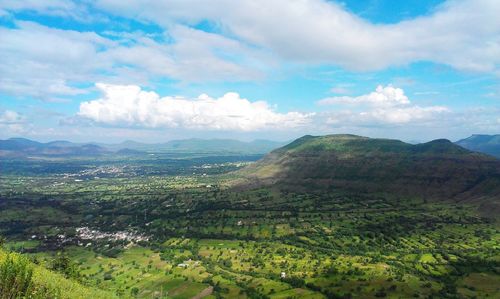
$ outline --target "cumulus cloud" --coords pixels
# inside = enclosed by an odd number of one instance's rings
[[[343,96],[326,98],[318,101],[317,103],[324,106],[331,105],[337,105],[350,107],[355,106],[355,111],[349,109],[333,112],[327,112],[328,116],[326,122],[331,125],[342,125],[346,123],[360,125],[395,124],[421,123],[435,120],[444,114],[451,111],[445,106],[433,106],[421,107],[417,105],[412,105],[409,99],[405,94],[403,89],[394,87],[390,85],[385,87],[379,84],[374,92],[368,94],[355,97]]]
[[[155,92],[142,90],[138,85],[113,85],[98,83],[97,87],[102,93],[102,98],[81,103],[77,116],[101,124],[115,126],[124,126],[154,128],[176,128],[206,130],[226,130],[253,131],[265,129],[288,129],[302,126],[308,123],[313,114],[305,114],[297,112],[278,113],[264,101],[258,101],[252,102],[241,97],[236,93],[227,93],[219,98],[212,98],[204,93],[195,99],[191,99],[180,97],[161,97]]]

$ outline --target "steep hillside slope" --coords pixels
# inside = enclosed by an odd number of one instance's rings
[[[113,298],[117,298],[115,294],[88,286],[85,286],[75,281],[66,278],[62,275],[48,270],[43,267],[30,262],[26,257],[16,253],[9,253],[0,249],[0,270],[2,277],[0,277],[0,298],[17,298],[24,295],[28,298],[54,298],[69,299],[100,298],[104,299]],[[21,288],[21,279],[23,287]]]
[[[287,145],[272,152],[256,163],[242,170],[239,174],[245,178],[245,184],[256,185],[273,185],[285,188],[308,191],[321,190],[345,190],[350,192],[387,193],[402,196],[420,196],[434,199],[479,200],[486,198],[497,200],[500,196],[500,161],[494,158],[467,150],[454,144],[447,140],[437,140],[422,144],[412,145],[397,140],[381,139],[373,139],[352,135],[330,135],[326,136],[304,136]]]

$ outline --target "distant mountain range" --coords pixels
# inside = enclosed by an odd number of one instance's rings
[[[247,154],[264,154],[287,143],[267,140],[256,140],[249,142],[227,139],[203,139],[191,138],[193,139],[175,140],[169,141],[165,143],[151,144],[140,143],[133,141],[126,141],[119,144],[96,144],[113,151],[114,150],[127,149],[148,152],[171,152],[194,153],[223,153],[238,154],[242,153]]]
[[[257,140],[250,142],[246,142],[227,139],[212,139],[208,140],[200,139],[175,140],[159,144],[145,144],[132,141],[128,141],[118,144],[84,143],[74,143],[67,141],[55,141],[43,143],[23,138],[12,138],[5,140],[0,140],[0,157],[4,157],[11,158],[15,157],[38,156],[65,157],[76,156],[96,156],[110,154],[115,154],[127,156],[144,154],[150,152],[181,153],[209,153],[232,154],[265,154],[285,143],[279,142],[264,140]]]
[[[484,153],[500,158],[500,134],[494,135],[482,135],[476,134],[464,139],[460,140],[455,143],[459,145],[470,150]]]
[[[12,138],[5,140],[0,140],[0,157],[9,157],[7,158],[15,157],[38,156],[51,156],[56,157],[79,156],[94,156],[109,153],[108,149],[92,144],[78,144],[65,141],[56,141],[45,143],[38,142],[23,138]]]
[[[127,156],[156,152],[171,153],[186,153],[235,154],[265,154],[286,144],[288,142],[281,142],[266,140],[256,140],[249,142],[227,139],[196,139],[174,140],[163,143],[150,144],[131,141],[126,141],[117,144],[91,143],[77,143],[61,140],[44,143],[22,138],[11,138],[6,140],[0,140],[0,157],[48,156],[60,157],[75,156],[94,156],[110,154],[115,154]],[[500,135],[473,135],[470,137],[456,142],[455,144],[467,149],[487,154],[500,158]]]
[[[311,192],[340,191],[372,194],[385,193],[400,197],[418,197],[430,199],[453,199],[458,201],[481,202],[484,211],[500,211],[500,160],[484,154],[473,152],[444,139],[435,140],[430,142],[414,145],[397,140],[368,138],[352,135],[339,135],[313,136],[307,135],[271,152],[259,161],[239,171],[237,175],[241,181],[235,184],[243,187],[264,186],[276,186],[277,188]]]

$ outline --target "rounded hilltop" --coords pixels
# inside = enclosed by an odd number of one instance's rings
[[[470,151],[444,139],[413,145],[399,140],[371,138],[354,135],[343,134],[339,135],[312,136],[306,135],[281,148],[275,150],[256,163],[240,171],[241,176],[251,185],[272,185],[282,188],[308,191],[317,190],[343,190],[351,192],[386,193],[402,196],[417,196],[442,199],[481,197],[486,198],[497,198],[500,193],[499,188],[490,186],[500,186],[500,161],[486,155]]]
[[[287,145],[272,152],[275,153],[295,153],[304,151],[309,152],[314,152],[333,151],[339,154],[344,153],[348,153],[350,157],[355,154],[393,153],[410,154],[437,154],[441,153],[448,154],[472,154],[472,152],[453,143],[446,139],[439,139],[424,143],[414,145],[396,139],[372,138],[349,134],[334,134],[330,135],[318,136],[306,135],[299,138]]]

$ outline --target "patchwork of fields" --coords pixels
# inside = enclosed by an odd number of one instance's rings
[[[140,176],[128,177],[126,170],[115,176],[99,177],[80,176],[63,169],[49,176],[13,173],[2,174],[0,182],[0,233],[7,238],[6,249],[24,253],[38,265],[54,270],[87,286],[110,291],[120,297],[159,298],[368,298],[378,297],[399,298],[458,298],[498,298],[500,282],[500,234],[496,219],[481,217],[473,205],[433,201],[420,198],[402,198],[386,194],[366,194],[340,191],[298,193],[268,187],[243,190],[228,189],[226,170],[217,170],[218,165],[206,163],[203,169],[211,169],[213,173],[184,171],[162,176],[147,172]],[[96,231],[90,235],[78,234],[77,229],[83,226]],[[145,239],[116,238],[112,236],[125,233],[131,236],[145,236]],[[66,262],[61,269],[54,266],[62,258]],[[91,169],[99,166],[87,165]]]

